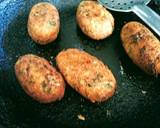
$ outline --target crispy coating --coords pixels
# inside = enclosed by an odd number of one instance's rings
[[[133,21],[131,22],[130,22],[125,25],[124,26],[121,31],[121,37],[122,43],[126,52],[128,55],[136,65],[137,65],[148,74],[156,75],[160,73],[160,42],[153,34],[150,30],[140,23]]]
[[[63,78],[59,72],[57,72],[55,68],[50,65],[48,61],[43,58],[31,54],[27,54],[19,58],[15,65],[15,73],[18,80],[20,84],[24,90],[28,95],[32,97],[36,100],[42,103],[47,103],[62,99],[62,98],[64,95],[65,88],[65,84]]]
[[[49,43],[53,41],[57,38],[59,32],[60,26],[60,22],[59,15],[58,11],[55,6],[49,3],[45,2],[41,2],[33,6],[30,12],[28,20],[28,32],[32,39],[36,42],[42,45],[48,44]]]
[[[114,29],[114,19],[110,12],[106,10],[103,6],[96,1],[86,0],[87,1],[83,1],[79,4],[76,15],[76,19],[79,26],[83,32],[85,34],[91,38],[97,40],[101,40],[107,37],[112,34],[112,33]]]
[[[58,66],[65,79],[72,88],[73,88],[83,96],[88,99],[92,102],[101,102],[106,100],[112,96],[113,96],[114,93],[116,88],[116,81],[112,73],[108,68],[108,67],[95,57],[83,51],[81,51],[78,49],[68,49],[66,50],[61,52],[57,55],[56,60]]]

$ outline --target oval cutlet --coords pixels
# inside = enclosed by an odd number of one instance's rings
[[[37,55],[28,54],[23,56],[18,59],[15,65],[15,73],[18,80],[20,84],[26,93],[34,99],[42,103],[47,103],[62,99],[62,98],[64,95],[65,88],[65,84],[63,78],[59,72],[57,72],[55,68],[50,65],[48,61],[41,57],[35,56]]]
[[[121,31],[121,36],[122,44],[125,50],[128,55],[136,65],[140,67],[141,69],[147,73],[152,75],[156,75],[160,74],[160,41],[154,35],[150,30],[140,23],[135,21],[133,21],[124,25]]]
[[[87,53],[88,52],[81,51],[78,49],[68,49],[66,50],[61,52],[57,55],[56,60],[58,67],[66,80],[71,87],[73,88],[83,96],[88,99],[92,102],[101,102],[106,100],[112,96],[113,96],[114,93],[116,88],[116,81],[112,73],[108,68],[107,66],[102,63],[104,62],[102,62],[95,57]]]
[[[41,2],[33,6],[30,12],[28,20],[28,32],[32,39],[39,44],[44,45],[49,43],[53,41],[57,38],[60,28],[60,21],[59,14],[57,8],[53,5],[47,2]]]
[[[76,16],[77,23],[81,29],[83,33],[93,39],[97,40],[101,40],[111,35],[114,29],[114,19],[111,13],[108,11],[100,4],[96,1],[88,0],[87,0],[80,2],[80,3],[77,9]]]

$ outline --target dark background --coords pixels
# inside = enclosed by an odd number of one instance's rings
[[[50,0],[50,2],[55,4],[60,13],[61,21],[61,30],[57,40],[49,45],[43,46],[38,45],[32,41],[27,32],[27,22],[29,11],[34,4],[43,0],[0,0],[0,76],[0,127],[9,128],[58,128],[63,127],[67,128],[71,127],[76,128],[115,128],[160,128],[160,80],[158,76],[157,78],[147,75],[136,66],[132,62],[125,53],[120,40],[120,30],[125,23],[129,21],[138,21],[144,24],[137,16],[132,13],[125,13],[111,12],[115,19],[115,29],[112,35],[108,38],[102,41],[94,41],[85,36],[78,27],[75,20],[75,15],[77,6],[81,0]],[[41,104],[33,100],[27,95],[25,93],[20,86],[14,74],[14,65],[19,56],[29,53],[32,53],[44,57],[50,61],[55,65],[55,56],[62,50],[68,48],[75,48],[73,47],[82,49],[97,57],[110,67],[117,80],[117,90],[115,95],[107,101],[103,103],[95,104],[91,103],[73,90],[72,88],[67,85],[66,88],[65,97],[60,101],[48,104]],[[157,6],[153,0],[149,5],[150,7],[160,14],[160,9],[158,4]],[[77,116],[80,114],[85,117],[85,121],[80,121]]]

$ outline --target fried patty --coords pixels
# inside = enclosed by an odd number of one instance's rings
[[[21,56],[17,61],[15,65],[15,73],[18,80],[20,84],[26,93],[34,99],[42,103],[47,103],[62,99],[62,98],[64,95],[65,88],[65,84],[63,78],[59,72],[52,66],[51,66],[47,60],[41,57],[31,54],[26,54],[28,55]]]
[[[83,33],[90,37],[91,38],[97,40],[101,40],[107,37],[112,34],[112,33],[114,29],[114,19],[111,13],[105,9],[102,5],[97,2],[98,1],[85,0],[80,3],[77,9],[76,18],[77,22]]]
[[[116,81],[112,73],[107,66],[103,64],[103,62],[99,60],[95,57],[91,55],[84,51],[82,51],[78,49],[68,49],[64,51],[63,51],[58,54],[56,58],[56,62],[60,71],[63,75],[65,79],[71,87],[81,94],[83,96],[88,99],[92,102],[101,102],[106,100],[112,96],[113,96],[114,93],[116,88]]]
[[[160,74],[160,42],[149,29],[139,22],[133,21],[124,25],[121,31],[121,38],[123,46],[125,50],[128,55],[136,65],[140,67],[141,69],[147,73],[152,75],[156,75]]]
[[[60,21],[59,14],[57,8],[53,5],[49,3],[45,2],[41,2],[33,6],[30,12],[28,20],[28,32],[32,39],[39,44],[44,45],[49,43],[53,41],[57,38],[59,32],[60,26]]]

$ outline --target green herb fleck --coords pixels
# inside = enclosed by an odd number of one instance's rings
[[[88,87],[92,87],[94,85],[90,83],[87,84]]]
[[[36,82],[32,79],[34,78],[30,78],[28,82],[29,82],[30,85],[34,84]]]
[[[103,84],[108,88],[112,88],[111,84],[109,83],[105,83],[107,84]]]
[[[94,77],[93,82],[100,82],[103,77],[103,75],[99,74],[97,74],[95,78]]]
[[[51,26],[56,26],[56,22],[52,20],[50,20],[49,23]]]
[[[35,12],[34,14],[33,12],[33,16],[39,16],[39,12]]]
[[[87,9],[85,10],[81,13],[85,14],[85,16],[89,17],[90,15],[90,10]]]
[[[20,70],[19,73],[21,75],[26,75],[26,70],[24,69],[25,70]]]
[[[131,39],[133,43],[137,43],[142,39],[143,35],[141,33],[137,33],[133,35],[131,35]]]
[[[48,86],[45,81],[42,83],[42,85],[43,91],[47,93],[50,93],[51,91],[51,87],[48,87]]]

